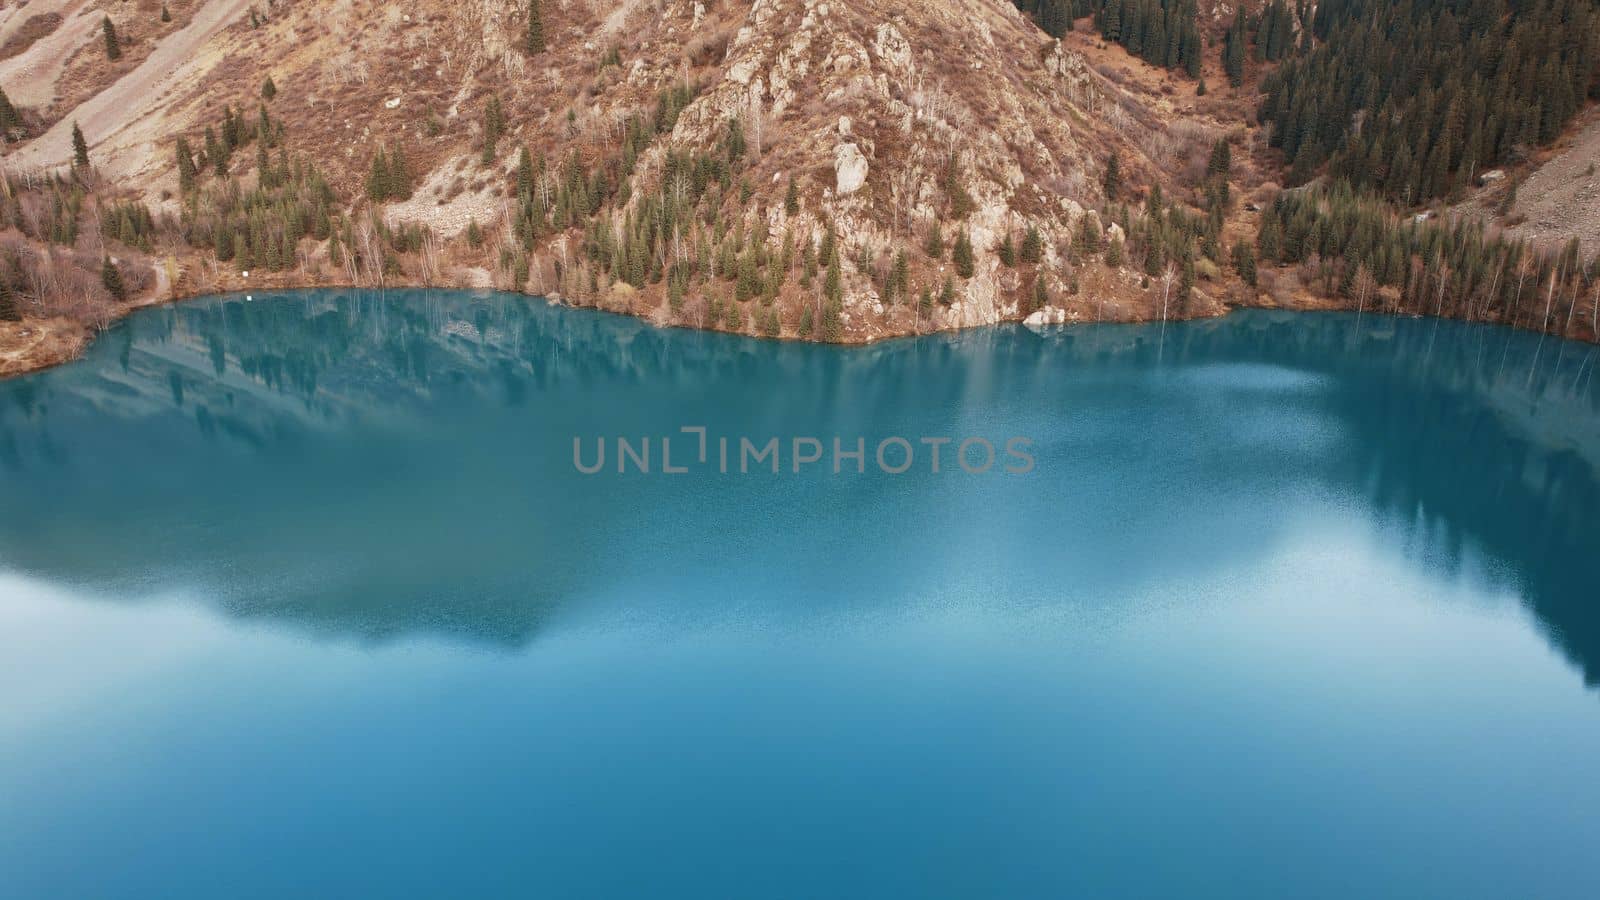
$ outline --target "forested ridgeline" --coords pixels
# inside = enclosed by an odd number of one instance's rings
[[[1272,124],[1271,144],[1281,147],[1291,168],[1289,184],[1302,183],[1323,169],[1407,206],[1463,192],[1484,169],[1524,158],[1530,149],[1551,142],[1600,86],[1600,7],[1595,0],[1324,0],[1311,19],[1312,38],[1262,81],[1261,119]]]
[[[1198,27],[1195,0],[1013,0],[1016,6],[1035,20],[1044,31],[1053,37],[1059,37],[1073,29],[1075,19],[1093,15],[1095,27],[1107,41],[1122,45],[1131,53],[1155,66],[1183,70],[1192,78],[1199,77],[1203,47]]]
[[[1295,265],[1305,289],[1357,306],[1491,321],[1592,340],[1600,333],[1600,254],[1574,237],[1562,246],[1540,246],[1503,236],[1477,218],[1405,214],[1402,210],[1428,201],[1459,201],[1487,168],[1527,160],[1532,151],[1553,141],[1600,86],[1600,5],[1593,0],[1327,0],[1311,18],[1310,34],[1289,47],[1283,64],[1262,79],[1261,118],[1271,126],[1270,143],[1283,149],[1292,185],[1323,175],[1328,181],[1285,193],[1261,215],[1257,245],[1264,264]]]

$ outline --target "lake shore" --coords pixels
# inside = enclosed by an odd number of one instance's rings
[[[369,291],[386,289],[407,290],[473,291],[487,288],[426,285],[408,280],[381,286],[307,282],[292,278],[262,279],[253,284],[237,278],[206,290],[140,298],[118,308],[115,315],[98,326],[64,317],[27,317],[15,322],[0,322],[0,380],[27,375],[77,360],[105,328],[129,315],[148,308],[230,293],[328,289]],[[1167,321],[1216,318],[1238,309],[1278,309],[1294,311],[1356,311],[1356,305],[1303,294],[1283,303],[1266,294],[1258,294],[1255,303],[1227,303],[1197,292],[1198,297],[1187,304],[1168,309]],[[567,304],[560,295],[507,291],[529,297],[545,297],[552,302],[640,318],[663,328],[680,328],[743,334],[755,338],[810,343],[814,340],[786,330],[774,336],[758,334],[752,326],[735,332],[719,325],[708,327],[673,319],[664,302],[647,308],[634,304],[633,298],[614,295],[596,304]],[[1162,320],[1159,307],[1148,310],[1122,303],[1092,305],[1084,298],[1072,297],[1065,304],[1046,307],[1043,325],[1055,326],[1103,323],[1135,324]],[[1000,315],[992,320],[925,328],[878,328],[847,331],[838,345],[867,345],[893,339],[969,329],[1007,323],[1028,323],[1030,318],[1020,315]],[[1560,335],[1594,343],[1596,336]],[[1497,321],[1483,321],[1490,324],[1532,329]]]

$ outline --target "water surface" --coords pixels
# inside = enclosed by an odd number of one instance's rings
[[[498,294],[304,292],[217,298],[143,312],[112,328],[79,364],[0,384],[0,896],[1089,896],[1600,896],[1600,634],[1600,400],[1593,348],[1510,331],[1428,320],[1254,312],[1206,322],[1033,331],[1009,326],[845,350],[693,333]],[[720,474],[714,465],[675,475],[576,471],[571,440],[669,435],[686,425],[727,436],[866,439],[869,471]],[[869,448],[890,436],[1032,438],[1033,472],[877,471]]]

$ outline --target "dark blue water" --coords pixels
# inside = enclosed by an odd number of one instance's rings
[[[515,896],[1416,896],[1594,898],[1600,884],[1600,403],[1594,347],[1433,320],[1258,312],[1171,326],[983,330],[847,350],[690,333],[499,295],[309,292],[206,300],[141,313],[107,332],[81,363],[0,385],[0,897]],[[652,473],[577,472],[572,444],[622,436],[655,441]],[[1000,449],[990,471],[930,470],[921,437],[986,438]],[[782,440],[782,471],[718,472],[716,437]],[[866,473],[824,462],[790,470],[789,440],[866,441]],[[886,475],[872,448],[899,435],[919,452],[909,472]],[[1005,439],[1028,437],[1033,471],[1006,473]],[[662,475],[659,438],[667,434],[686,469]],[[700,466],[686,425],[709,429],[708,463]]]

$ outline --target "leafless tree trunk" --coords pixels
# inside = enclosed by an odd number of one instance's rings
[[[1176,266],[1169,260],[1160,277],[1163,286],[1162,319],[1163,324],[1167,321],[1168,304],[1170,289],[1177,276]]]
[[[1600,340],[1600,279],[1597,279],[1596,284],[1592,307],[1591,336],[1593,339]]]
[[[1548,331],[1550,315],[1552,307],[1556,284],[1560,271],[1560,264],[1558,263],[1551,273],[1549,286],[1547,292],[1547,303],[1541,320],[1540,331]]]
[[[1514,325],[1520,315],[1524,285],[1532,267],[1531,250],[1524,244],[1517,266],[1518,272],[1518,283],[1516,292],[1512,301],[1511,320]]]
[[[1450,273],[1450,267],[1441,259],[1438,269],[1437,278],[1438,283],[1435,310],[1434,314],[1436,318],[1442,315],[1443,302]]]
[[[424,232],[421,250],[422,279],[425,286],[434,287],[438,285],[440,277],[440,249],[438,237],[432,228],[426,228]]]

